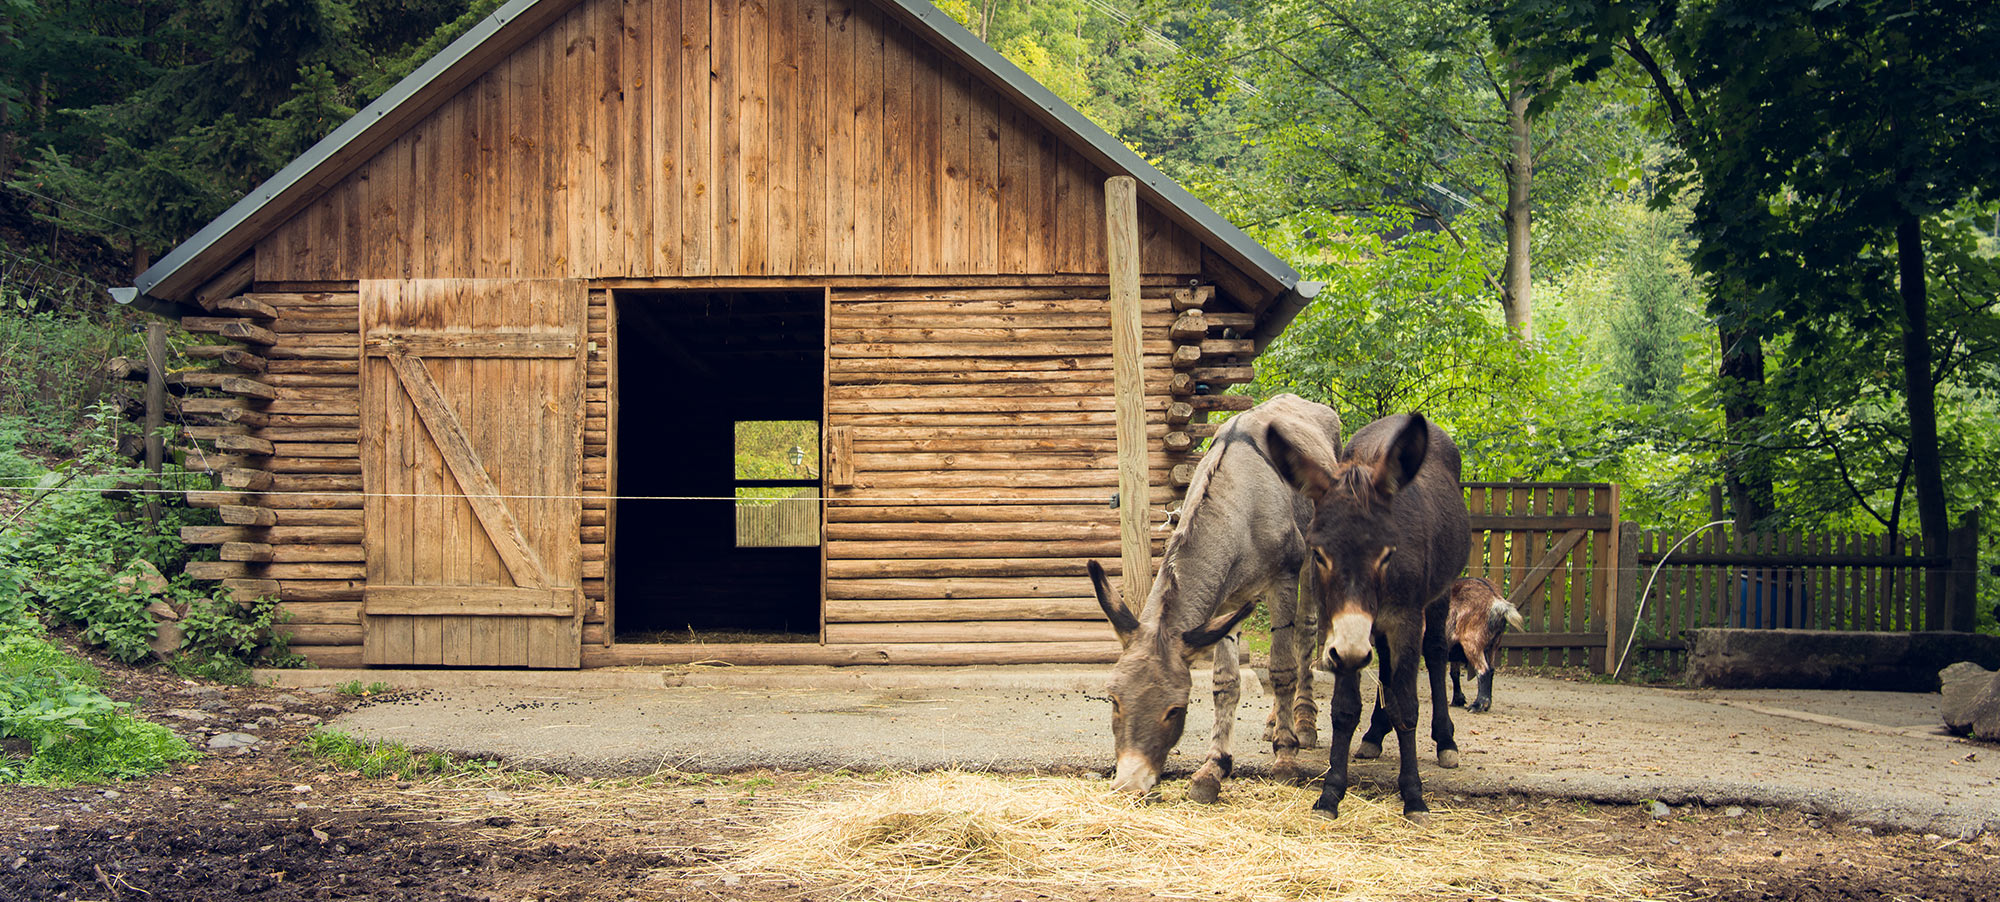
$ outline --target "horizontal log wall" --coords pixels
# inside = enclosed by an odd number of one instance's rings
[[[1085,575],[1085,561],[1096,558],[1115,576],[1121,572],[1118,511],[1109,505],[1117,487],[1108,296],[1096,288],[835,289],[831,295],[827,426],[850,437],[842,466],[852,465],[851,486],[830,488],[825,530],[827,579],[824,638],[827,644],[1098,643],[1098,655],[1114,658],[1118,648]],[[1175,290],[1158,284],[1145,288],[1142,301],[1150,494],[1144,501],[1157,525],[1181,494],[1170,475],[1189,455],[1166,450],[1170,421]],[[1164,544],[1164,531],[1155,536],[1156,557]]]
[[[187,573],[197,579],[218,580],[241,596],[276,595],[290,615],[293,643],[303,650],[361,645],[360,600],[365,582],[359,439],[358,294],[347,292],[249,293],[211,302],[217,312],[245,311],[245,318],[185,318],[184,327],[244,341],[240,349],[216,344],[202,353],[224,363],[215,373],[239,372],[270,390],[232,393],[218,382],[221,398],[187,398],[182,406],[229,424],[190,432],[222,451],[189,453],[187,466],[222,473],[223,489],[188,493],[190,505],[217,508],[225,525],[183,527],[182,538],[192,544],[220,544],[220,561],[190,563]]]
[[[258,282],[451,277],[595,278],[730,275],[1104,273],[1102,172],[1035,120],[867,0],[778,0],[767,4],[706,0],[584,0],[260,242],[255,257]],[[1200,246],[1188,232],[1143,206],[1139,223],[1145,272],[1190,274],[1202,271]]]

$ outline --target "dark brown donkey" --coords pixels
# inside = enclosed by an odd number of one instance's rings
[[[1273,747],[1278,773],[1294,772],[1297,748],[1309,745],[1314,718],[1309,678],[1310,637],[1299,635],[1294,619],[1302,602],[1296,587],[1307,552],[1301,531],[1313,511],[1274,468],[1266,446],[1283,435],[1292,455],[1333,466],[1341,437],[1338,417],[1330,408],[1290,395],[1280,395],[1227,422],[1218,432],[1194,474],[1145,606],[1136,614],[1128,609],[1094,560],[1087,565],[1099,602],[1125,647],[1109,683],[1117,760],[1114,790],[1148,793],[1158,780],[1168,753],[1182,737],[1192,685],[1190,662],[1202,649],[1214,646],[1213,682],[1216,717],[1208,758],[1190,781],[1190,797],[1212,803],[1233,764],[1229,743],[1239,697],[1235,625],[1264,599],[1272,618],[1271,674],[1275,699]]]
[[[1336,675],[1331,710],[1330,762],[1315,809],[1333,818],[1347,789],[1349,747],[1361,715],[1360,677],[1373,652],[1381,654],[1381,697],[1397,734],[1400,754],[1399,788],[1408,818],[1422,821],[1427,811],[1418,770],[1415,728],[1419,715],[1416,681],[1425,633],[1426,608],[1447,589],[1468,560],[1469,521],[1459,484],[1461,459],[1449,435],[1417,413],[1378,420],[1356,432],[1337,466],[1330,468],[1287,444],[1282,433],[1270,436],[1270,454],[1280,473],[1314,503],[1314,513],[1305,535],[1310,555],[1311,586],[1318,592],[1320,633],[1325,641],[1325,663]]]

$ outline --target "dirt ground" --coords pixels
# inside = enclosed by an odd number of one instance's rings
[[[121,694],[201,747],[220,732],[239,731],[263,738],[255,747],[216,752],[163,776],[105,787],[54,789],[0,787],[0,900],[252,899],[579,900],[669,899],[796,900],[839,898],[838,887],[729,875],[731,849],[781,806],[852,789],[842,775],[811,772],[762,772],[728,775],[664,774],[646,778],[561,778],[492,770],[441,780],[370,779],[294,753],[296,744],[318,724],[357,703],[329,691],[223,687],[192,683],[167,673],[106,667]],[[2000,840],[1991,831],[1968,839],[1873,828],[1776,807],[1743,809],[1687,803],[1658,818],[1644,806],[1505,794],[1444,793],[1434,794],[1433,805],[1473,808],[1513,836],[1641,859],[1667,874],[1667,898],[1750,900],[1993,899],[2000,893]],[[1111,885],[1064,895],[1038,886],[991,885],[930,887],[928,899],[1128,899],[1140,894]]]

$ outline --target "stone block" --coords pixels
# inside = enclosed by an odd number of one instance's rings
[[[1954,662],[1969,661],[1989,668],[2000,668],[2000,636],[1950,632],[1843,632],[1810,630],[1706,629],[1694,630],[1687,670],[1689,684],[1700,688],[1778,688],[1937,692],[1940,686],[1939,671]]]

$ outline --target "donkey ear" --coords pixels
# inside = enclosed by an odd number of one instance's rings
[[[1414,479],[1427,456],[1429,441],[1429,423],[1422,414],[1413,412],[1392,441],[1383,462],[1377,472],[1378,487],[1386,494],[1392,495]]]
[[[1317,504],[1331,489],[1334,477],[1325,466],[1304,452],[1286,437],[1283,429],[1271,428],[1266,433],[1266,446],[1271,460],[1279,476],[1295,489]]]
[[[1086,565],[1098,601],[1114,628],[1122,645],[1128,645],[1139,628],[1138,620],[1122,602],[1117,591],[1110,584],[1102,566],[1095,560],[1089,560]]]
[[[1254,596],[1241,607],[1230,613],[1216,616],[1201,626],[1182,633],[1182,639],[1185,644],[1186,654],[1191,655],[1222,639],[1235,629],[1237,625],[1254,611],[1258,598]]]

